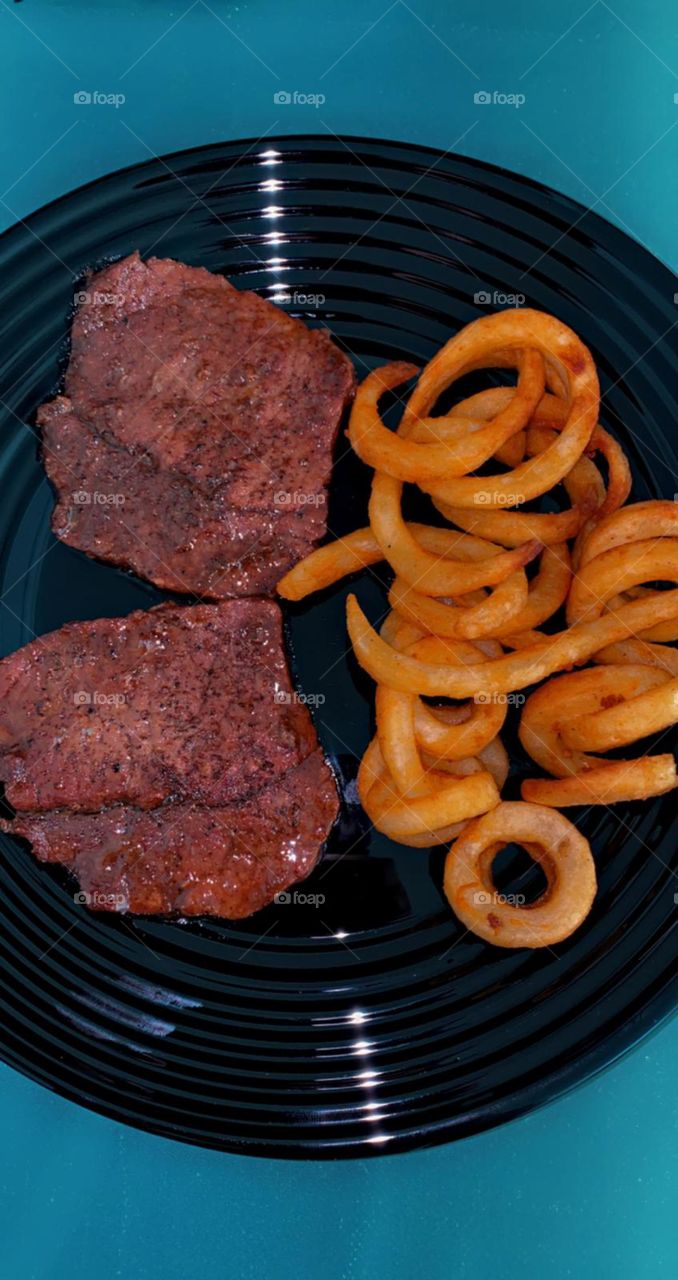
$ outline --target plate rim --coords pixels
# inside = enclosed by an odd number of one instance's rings
[[[23,218],[17,218],[0,233],[0,250],[5,239],[21,232],[27,222],[51,211],[61,203],[67,201],[109,181],[148,167],[153,164],[163,164],[189,156],[230,147],[243,147],[253,155],[253,148],[259,144],[292,143],[296,142],[338,144],[351,153],[350,143],[375,145],[427,153],[441,160],[448,159],[454,163],[465,163],[480,170],[492,172],[506,179],[515,180],[549,196],[566,202],[590,219],[603,225],[623,240],[632,244],[646,256],[678,280],[678,273],[665,260],[648,248],[635,236],[569,194],[520,172],[495,162],[426,144],[372,135],[313,133],[289,133],[227,139],[195,145],[156,155],[118,167],[78,185],[32,209]]]

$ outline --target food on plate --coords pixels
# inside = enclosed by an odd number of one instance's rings
[[[91,278],[76,313],[64,393],[39,411],[46,467],[59,495],[53,526],[64,542],[137,571],[160,586],[217,599],[277,592],[293,602],[383,560],[393,570],[388,613],[378,631],[349,593],[347,629],[357,661],[376,680],[376,731],[360,765],[357,784],[362,807],[377,830],[412,848],[448,843],[444,891],[462,923],[495,945],[537,947],[561,942],[585,919],[595,895],[595,867],[587,842],[557,808],[660,796],[678,784],[673,754],[653,752],[622,760],[604,756],[678,723],[678,584],[678,526],[676,505],[654,500],[626,506],[632,479],[624,451],[598,421],[599,383],[591,354],[574,332],[551,315],[525,309],[484,316],[457,333],[423,369],[399,360],[368,374],[356,394],[347,434],[356,454],[374,469],[366,527],[318,548],[326,529],[326,486],[339,420],[355,389],[352,367],[329,339],[205,270],[133,255]],[[336,790],[306,708],[294,693],[285,661],[279,608],[271,601],[249,598],[183,608],[167,605],[125,618],[71,624],[0,662],[0,776],[16,815],[2,827],[30,840],[39,857],[71,867],[91,904],[148,912],[244,916],[310,872],[337,812]],[[527,908],[501,898],[490,873],[497,850],[514,840],[522,845],[544,870],[549,889]],[[521,745],[548,776],[524,781],[521,801],[501,800],[510,765],[501,737],[511,699],[522,703]],[[506,370],[513,384],[488,387],[437,413],[437,405],[466,374]],[[381,400],[414,382],[395,432],[382,421]],[[427,500],[433,524],[407,518],[404,485],[415,485]]]
[[[501,802],[490,811],[470,822],[452,844],[446,858],[444,874],[444,891],[454,912],[467,928],[489,942],[506,947],[536,948],[553,945],[568,937],[584,921],[592,906],[596,890],[595,865],[588,842],[568,819],[556,811],[536,804]],[[492,863],[499,849],[511,843],[521,845],[540,866],[547,880],[548,890],[534,903],[518,905],[506,895],[497,894],[491,875]]]
[[[652,598],[656,593],[641,585],[657,580],[678,582],[678,509],[674,503],[658,501],[630,505],[610,514],[589,532],[578,550],[578,573],[569,595],[567,605],[568,620],[574,621],[618,611],[627,600]],[[650,641],[669,641],[678,639],[678,624],[670,620],[643,631],[639,639]]]
[[[355,386],[352,365],[324,331],[314,331],[254,293],[238,291],[221,276],[170,260],[143,260],[136,253],[88,278],[73,319],[71,352],[62,395],[42,406],[38,414],[46,470],[58,494],[52,529],[61,540],[91,555],[129,568],[162,588],[215,599],[272,592],[283,572],[312,549],[326,532],[326,489],[339,422]]]
[[[453,478],[420,483],[423,489],[446,502],[466,508],[482,504],[491,509],[520,502],[541,496],[566,476],[588,445],[597,422],[599,395],[598,379],[590,353],[571,330],[553,317],[526,308],[518,312],[502,312],[476,320],[443,347],[424,370],[407,404],[399,430],[405,437],[428,425],[427,417],[438,398],[460,374],[469,368],[494,367],[493,354],[505,346],[515,351],[525,347],[543,357],[547,386],[567,402],[565,421],[558,436],[539,456],[539,465],[530,458],[507,471],[480,478],[449,470]],[[522,428],[528,424],[531,410],[538,406],[528,397],[516,418]],[[445,419],[432,418],[436,430],[445,429]],[[519,385],[513,401],[520,401]]]
[[[381,423],[378,404],[382,395],[414,376],[418,371],[415,366],[397,362],[370,373],[361,386],[348,429],[349,439],[359,457],[378,471],[399,480],[421,483],[454,474],[460,476],[482,464],[496,452],[497,448],[526,423],[530,413],[538,405],[544,390],[543,362],[535,355],[517,353],[515,361],[520,372],[517,387],[511,401],[492,423],[469,430],[467,422],[451,423],[454,440],[425,437],[425,444],[408,439],[407,417],[396,437]],[[451,346],[463,337],[459,335],[448,344],[449,358],[443,378],[433,400],[457,378],[482,364],[467,360],[463,354],[455,359]],[[434,419],[435,430],[440,431],[444,419]],[[427,367],[419,381],[419,387],[431,366]],[[425,418],[420,426],[428,426]]]
[[[453,506],[437,498],[435,505],[444,516],[458,526],[506,546],[517,545],[529,537],[547,544],[560,543],[579,534],[592,516],[597,521],[609,512],[616,510],[628,498],[631,488],[631,477],[628,461],[619,444],[598,424],[594,430],[585,451],[563,479],[563,486],[572,504],[571,508],[557,513],[521,512],[510,509],[487,510],[482,506],[475,510]],[[561,431],[567,419],[567,403],[548,393],[540,403],[520,444],[520,451],[512,461],[514,465],[525,456],[537,457],[556,440],[556,432]],[[454,412],[470,416],[471,410],[484,418],[490,407],[495,411],[512,396],[511,388],[494,388],[467,399]],[[596,454],[604,458],[608,469],[607,486],[592,459]]]
[[[3,830],[29,838],[38,856],[71,867],[93,906],[142,912],[206,913],[234,917],[250,914],[311,871],[339,809],[334,780],[320,750],[309,712],[294,692],[285,657],[280,609],[273,601],[250,599],[183,607],[164,605],[121,618],[72,623],[27,645],[0,662],[0,775],[17,816],[2,824]]]
[[[372,626],[353,594],[347,595],[347,628],[357,662],[376,680],[376,729],[357,774],[360,800],[375,828],[413,849],[453,841],[446,861],[445,890],[453,908],[467,927],[495,945],[536,947],[564,940],[586,918],[595,894],[595,869],[587,842],[555,807],[636,799],[662,794],[677,785],[674,756],[665,752],[622,761],[598,756],[678,723],[678,656],[667,642],[678,638],[678,587],[656,585],[678,583],[678,510],[671,502],[651,501],[626,506],[632,485],[628,461],[616,439],[598,423],[598,380],[591,354],[572,330],[551,316],[525,309],[481,318],[460,331],[421,371],[399,360],[369,374],[357,391],[347,433],[355,451],[373,470],[368,526],[314,551],[284,575],[277,588],[282,598],[297,600],[383,559],[395,573],[388,597],[391,608],[379,630]],[[526,848],[547,874],[548,891],[528,908],[501,901],[491,881],[491,862],[500,847],[515,840]],[[520,690],[543,681],[523,709],[519,738],[530,756],[552,777],[525,781],[520,802],[500,800],[509,764],[500,738],[510,701],[526,702]],[[437,402],[463,375],[479,369],[515,370],[515,385],[483,389],[436,415]],[[437,511],[435,526],[407,519],[402,515],[403,485],[415,484]],[[416,378],[395,432],[387,428],[380,415],[381,397]],[[598,664],[581,672],[555,675],[590,661]],[[541,497],[549,498],[549,510],[532,509]],[[566,622],[553,619],[564,605]]]
[[[570,806],[644,799],[672,789],[678,781],[674,756],[668,753],[608,762],[593,754],[623,747],[678,723],[678,680],[652,665],[621,663],[558,676],[544,684],[529,697],[521,713],[520,740],[530,757],[557,780],[533,779],[522,782],[522,798],[543,805]]]
[[[582,622],[554,635],[545,636],[527,647],[496,659],[481,667],[477,664],[424,661],[413,655],[398,653],[373,630],[354,596],[349,596],[347,604],[348,630],[358,662],[376,679],[396,688],[432,696],[467,698],[480,691],[489,696],[511,692],[542,680],[564,667],[583,663],[601,648],[651,627],[652,622],[678,619],[678,588],[626,603],[619,610],[589,622]]]
[[[121,910],[144,914],[212,915],[233,919],[250,916],[312,871],[337,811],[336,794],[321,752],[317,749],[277,780],[228,805],[211,806],[169,802],[147,811],[131,805],[114,805],[98,813],[60,811],[44,814],[20,813],[5,829],[28,840],[40,860],[65,865],[78,876],[82,901],[96,910]]]

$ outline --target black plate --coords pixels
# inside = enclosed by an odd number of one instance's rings
[[[373,690],[346,655],[344,585],[288,615],[290,645],[300,687],[325,699],[315,712],[319,733],[343,783],[344,813],[323,863],[302,891],[325,900],[273,907],[244,923],[176,923],[92,914],[74,901],[74,883],[36,862],[24,845],[3,837],[0,892],[3,1017],[1,1054],[7,1062],[65,1096],[128,1123],[185,1141],[249,1153],[292,1156],[364,1155],[434,1143],[494,1125],[551,1099],[615,1058],[663,1019],[673,1004],[674,843],[669,832],[673,799],[576,814],[596,853],[601,888],[589,920],[567,944],[533,953],[496,950],[463,932],[441,894],[442,852],[408,851],[371,832],[354,799],[355,764],[370,736]],[[571,323],[593,349],[604,390],[603,422],[619,434],[633,461],[636,499],[673,494],[678,390],[673,276],[614,227],[553,192],[495,167],[417,147],[365,139],[314,137],[225,144],[189,151],[113,174],[48,206],[0,239],[2,559],[2,653],[72,619],[124,613],[162,598],[150,586],[55,543],[48,528],[52,497],[31,427],[37,405],[57,388],[62,369],[74,283],[85,269],[135,249],[209,267],[330,329],[355,359],[359,372],[393,357],[424,362],[456,328],[488,308],[474,294],[517,295]],[[345,455],[337,465],[329,521],[335,534],[364,523],[367,471]],[[515,854],[499,870],[499,887],[534,893],[534,875]],[[383,586],[365,573],[356,590],[374,618],[385,608]]]

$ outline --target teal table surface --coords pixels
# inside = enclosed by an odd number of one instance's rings
[[[433,145],[504,165],[568,193],[615,222],[675,269],[678,264],[675,224],[678,188],[678,26],[670,0],[593,0],[514,1],[451,0],[252,0],[231,4],[58,0],[0,0],[1,80],[0,223],[4,226],[85,181],[153,155],[221,139],[305,132],[382,136]],[[676,1275],[676,1023],[659,1031],[618,1064],[558,1103],[503,1128],[443,1148],[361,1162],[296,1164],[222,1155],[186,1147],[124,1128],[48,1093],[7,1068],[0,1068],[2,1274],[10,1280],[108,1280],[114,1277],[321,1276],[330,1280],[409,1276],[552,1280],[601,1276],[624,1280]],[[514,95],[514,105],[473,101],[478,92]],[[86,106],[73,101],[79,91],[117,99]],[[274,101],[277,94],[297,91],[297,102]]]

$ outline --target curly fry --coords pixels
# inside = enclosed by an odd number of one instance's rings
[[[459,475],[455,478],[448,467],[444,482],[417,480],[421,487],[443,501],[460,507],[473,508],[487,500],[489,507],[501,507],[511,495],[520,494],[523,502],[538,496],[559,482],[572,468],[590,441],[598,416],[599,386],[594,364],[587,349],[569,328],[545,313],[525,309],[518,313],[500,313],[477,320],[450,342],[460,344],[471,355],[495,343],[536,348],[546,359],[556,381],[567,386],[568,418],[557,439],[541,454],[538,468],[529,460],[508,472],[483,478]],[[401,434],[406,436],[416,420],[424,417],[446,385],[446,365],[449,342],[423,371],[408,403],[401,425]]]
[[[378,402],[382,395],[412,377],[417,371],[416,367],[403,363],[393,363],[375,371],[367,377],[358,389],[351,414],[348,431],[349,440],[359,457],[378,471],[402,481],[424,482],[451,475],[461,476],[481,465],[513,434],[525,425],[533,408],[542,396],[544,387],[544,367],[542,358],[534,351],[516,352],[515,362],[519,370],[518,385],[510,404],[488,425],[481,425],[453,447],[445,442],[420,444],[408,439],[404,419],[396,435],[385,427],[379,415]],[[455,351],[448,352],[445,386],[449,385],[472,367],[479,367],[467,358],[455,359]]]
[[[588,842],[564,816],[547,808],[520,802],[503,802],[484,815],[468,823],[448,852],[444,875],[444,890],[453,911],[467,928],[485,940],[499,946],[533,948],[553,945],[568,937],[583,921],[589,913],[596,891],[595,867]],[[540,865],[547,879],[548,888],[541,898],[528,906],[515,905],[497,892],[491,878],[491,864],[500,848],[512,842],[522,845]]]
[[[352,594],[347,599],[347,617],[349,633],[358,662],[376,680],[397,689],[418,692],[426,696],[469,697],[481,690],[488,694],[509,692],[540,681],[564,667],[583,663],[601,648],[635,633],[654,622],[678,616],[678,588],[655,595],[651,600],[638,600],[625,605],[616,613],[577,625],[517,652],[487,663],[464,666],[450,666],[422,661],[408,654],[399,653],[376,634]]]
[[[659,668],[645,665],[624,664],[585,670],[550,680],[528,698],[521,717],[520,739],[529,756],[560,781],[528,780],[522,784],[523,798],[548,805],[604,803],[647,798],[664,792],[676,785],[676,768],[672,754],[610,762],[589,754],[624,746],[678,722],[678,679],[670,679]]]

